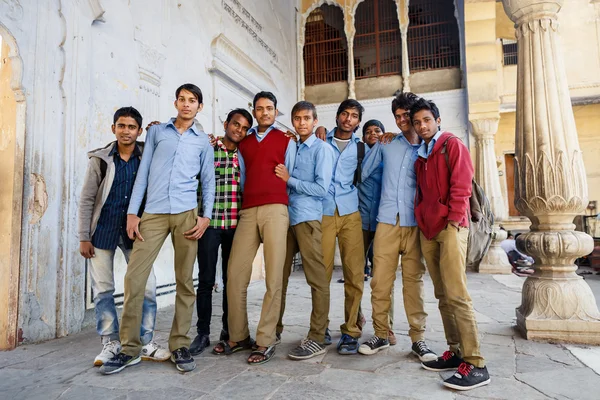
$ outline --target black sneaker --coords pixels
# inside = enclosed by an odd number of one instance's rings
[[[429,362],[437,360],[437,355],[433,351],[429,349],[424,340],[420,340],[412,344],[412,353],[419,357],[421,362]]]
[[[328,329],[330,328],[326,328],[325,337],[324,335],[324,340],[323,344],[326,346],[328,346],[332,344],[331,333],[332,332]]]
[[[378,336],[374,336],[369,340],[360,345],[358,352],[365,355],[371,355],[376,353],[381,350],[389,347],[390,345],[388,339],[379,338]]]
[[[442,356],[433,361],[426,362],[422,362],[422,367],[427,370],[439,372],[442,371],[454,370],[460,366],[464,361],[453,352],[449,351],[445,351]]]
[[[102,374],[108,375],[117,373],[121,371],[125,368],[129,366],[135,365],[141,362],[141,356],[132,357],[121,352],[114,357],[102,365],[99,370]]]
[[[191,355],[196,356],[202,353],[210,344],[209,335],[197,335],[191,344],[189,350],[191,354]]]
[[[486,367],[479,368],[467,362],[462,362],[458,368],[455,374],[454,374],[443,382],[444,386],[457,390],[465,391],[486,385],[490,383],[490,378]]]
[[[172,352],[171,360],[176,366],[177,370],[184,372],[190,372],[196,368],[196,364],[188,348],[182,347]]]
[[[305,339],[301,341],[300,345],[290,351],[288,357],[293,360],[303,360],[307,359],[326,353],[326,350],[324,346],[311,339]]]

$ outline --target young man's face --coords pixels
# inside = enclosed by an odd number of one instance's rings
[[[311,110],[299,110],[293,115],[292,120],[293,125],[295,130],[303,141],[311,135],[318,121],[318,120],[314,118],[313,111]]]
[[[430,110],[420,110],[414,114],[412,119],[412,123],[418,135],[428,144],[438,131],[441,122],[440,118],[435,119],[435,118]]]
[[[111,128],[116,137],[118,143],[122,145],[129,145],[133,144],[142,133],[143,131],[136,121],[133,117],[127,117],[123,116],[119,117],[115,124],[113,124]]]
[[[350,108],[341,112],[337,118],[337,128],[346,133],[354,132],[360,123],[360,118],[359,111],[355,108]]]
[[[410,119],[410,115],[409,111],[401,108],[399,108],[394,112],[394,116],[397,127],[404,133],[409,133],[412,128],[412,124]]]
[[[248,120],[241,114],[235,114],[228,123],[226,120],[224,123],[225,135],[230,141],[236,144],[240,143],[247,135],[247,131],[251,128]]]
[[[180,92],[178,97],[174,103],[175,107],[178,111],[178,118],[185,120],[191,120],[195,118],[198,112],[202,110],[203,104],[199,102],[197,97],[192,93],[184,89],[183,88]]]
[[[367,128],[363,136],[363,142],[369,146],[370,147],[371,147],[377,143],[379,139],[382,135],[383,133],[379,127],[375,125],[372,125]]]
[[[257,101],[253,111],[253,114],[257,121],[258,127],[268,127],[274,124],[276,116],[278,115],[278,111],[275,107],[274,102],[269,99],[265,98],[261,98],[257,100]]]

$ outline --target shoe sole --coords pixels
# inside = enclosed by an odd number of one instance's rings
[[[443,385],[454,390],[465,391],[477,388],[489,384],[491,380],[489,379],[487,380],[479,383],[468,387],[456,385],[449,383],[443,382]]]
[[[133,360],[121,367],[112,371],[106,372],[108,371],[100,371],[101,373],[105,375],[109,375],[114,374],[120,372],[124,369],[130,366],[136,365],[140,363],[141,362],[141,358],[140,357],[133,359]]]
[[[182,368],[178,365],[172,355],[170,358],[170,360],[175,364],[177,371],[185,373],[193,371],[196,367],[197,366],[195,362],[191,363],[193,366],[192,368],[188,369],[184,369]]]
[[[389,344],[382,346],[375,349],[371,349],[369,346],[359,347],[358,351],[360,354],[367,355],[371,355],[375,354],[381,350],[388,348],[389,348],[390,345]]]
[[[141,359],[144,361],[161,362],[163,362],[169,360],[170,356],[166,356],[168,357],[162,359],[153,357],[146,356],[142,356]]]
[[[429,367],[421,363],[422,368],[423,368],[429,371],[437,372],[452,371],[457,371],[455,370],[459,367],[443,368],[435,368]]]
[[[307,356],[298,356],[290,354],[288,354],[288,357],[293,360],[304,360],[308,359],[321,355],[325,354],[327,352],[326,349],[324,349],[320,351]]]
[[[438,356],[437,355],[433,353],[429,353],[423,356],[419,355],[418,353],[413,350],[412,353],[413,354],[418,357],[421,362],[428,362],[437,360]],[[452,368],[455,369],[457,368]]]
[[[347,350],[340,349],[339,351],[338,349],[338,354],[343,355],[354,355],[358,353],[358,349],[354,350],[355,351]]]

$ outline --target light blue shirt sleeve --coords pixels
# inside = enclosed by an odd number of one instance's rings
[[[201,166],[200,171],[202,190],[206,194],[202,196],[203,208],[203,217],[211,219],[215,196],[216,183],[215,182],[214,155],[214,148],[208,144],[200,155],[200,162]]]
[[[305,181],[292,177],[290,177],[287,183],[289,187],[293,188],[297,193],[317,197],[321,197],[325,196],[331,183],[333,164],[333,157],[326,146],[322,146],[316,155],[316,164],[314,181]]]
[[[240,186],[243,193],[245,181],[245,165],[244,160],[242,154],[238,148],[238,158],[240,173]]]
[[[361,181],[365,181],[376,171],[380,164],[383,156],[382,151],[383,146],[381,143],[377,142],[368,152],[363,160],[361,176]]]
[[[136,175],[136,179],[134,184],[128,209],[128,214],[137,215],[141,206],[145,194],[148,186],[148,180],[150,168],[153,157],[155,145],[155,137],[158,129],[157,126],[153,126],[148,130],[141,161]]]
[[[293,170],[295,162],[297,145],[295,141],[290,139],[288,143],[288,144],[285,155],[285,165],[290,175]]]

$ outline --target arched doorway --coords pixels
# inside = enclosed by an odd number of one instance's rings
[[[0,22],[0,212],[0,289],[0,349],[12,349],[18,345],[18,318],[21,232],[22,214],[25,118],[25,98],[21,86],[22,65],[15,39]]]

